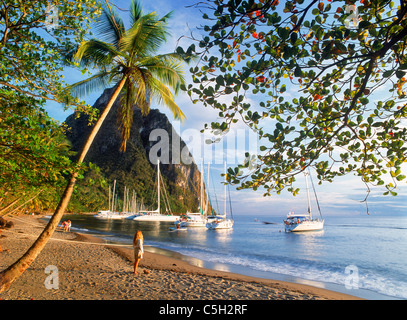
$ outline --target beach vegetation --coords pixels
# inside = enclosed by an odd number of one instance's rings
[[[69,58],[88,32],[91,21],[100,13],[100,7],[96,0],[69,0],[56,3],[44,0],[35,1],[7,0],[0,3],[0,169],[0,214],[4,215],[19,212],[32,205],[46,204],[53,205],[55,200],[50,200],[50,195],[56,195],[56,191],[66,184],[66,178],[80,169],[69,160],[69,144],[65,137],[63,126],[49,117],[44,108],[46,101],[62,103],[68,100],[80,111],[89,111],[87,104],[63,91],[66,85],[61,72],[66,66],[73,66]],[[0,292],[6,289],[29,265],[36,257],[32,255],[19,260],[25,267],[15,264],[0,273]]]
[[[83,36],[76,42],[81,44],[73,47],[67,46],[63,56],[54,57],[56,61],[61,61],[63,57],[73,57],[72,62],[85,68],[91,68],[98,71],[87,79],[73,85],[56,87],[52,92],[52,96],[71,104],[78,102],[78,96],[88,93],[107,85],[113,85],[115,89],[104,110],[97,116],[97,120],[83,148],[79,153],[75,164],[76,168],[69,175],[66,186],[55,211],[44,230],[26,253],[15,263],[0,273],[0,292],[8,288],[30,265],[42,250],[57,227],[69,203],[77,180],[80,174],[80,167],[94,139],[117,97],[121,100],[119,117],[122,142],[121,149],[125,151],[132,121],[134,107],[140,108],[144,114],[148,113],[152,98],[166,106],[173,112],[176,118],[183,119],[184,115],[174,101],[174,95],[184,83],[182,64],[185,60],[183,55],[178,53],[162,54],[155,54],[167,38],[167,22],[171,14],[159,18],[156,13],[144,14],[138,1],[132,1],[130,8],[131,27],[126,30],[123,21],[115,11],[107,2],[101,6],[102,10],[97,19],[95,30],[101,37],[85,41]],[[82,26],[72,24],[60,29],[56,26],[54,33],[68,36],[69,32],[82,34]],[[25,94],[30,90],[23,87],[19,88],[15,85],[19,79],[24,84],[29,80],[23,78],[10,81],[3,85]],[[16,25],[23,24],[26,17],[25,6],[20,7],[9,4],[7,8],[14,8],[10,12],[21,11]],[[86,12],[79,9],[82,3],[72,1],[72,9],[77,9],[78,17],[74,16],[73,20],[81,21],[81,15]],[[3,31],[3,43],[16,41],[9,37],[10,30],[7,26]],[[41,46],[36,37],[30,39],[29,46]],[[45,84],[44,90],[40,90],[42,100],[48,98]],[[2,10],[1,22],[9,20]],[[69,10],[70,1],[65,1],[63,5],[65,9]],[[45,65],[39,59],[39,69],[47,69]],[[54,80],[51,76],[43,78],[44,83]],[[48,1],[39,1],[38,4],[47,5]],[[31,57],[30,61],[35,65],[36,59]],[[36,83],[29,88],[38,89]],[[101,7],[94,3],[97,8]],[[62,44],[57,40],[58,45]]]
[[[70,160],[70,145],[65,137],[63,127],[57,122],[49,117],[45,111],[36,105],[34,98],[15,92],[10,92],[6,97],[3,91],[0,95],[2,101],[0,108],[0,192],[0,216],[26,210],[30,204],[34,206],[47,199],[50,194],[55,195],[55,191],[64,184],[65,177],[74,169]],[[44,207],[51,207],[44,203]]]

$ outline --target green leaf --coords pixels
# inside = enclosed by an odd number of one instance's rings
[[[400,79],[404,77],[406,73],[406,72],[399,70],[397,70],[396,73],[396,77]]]
[[[383,73],[383,77],[390,77],[393,73],[393,71],[392,70],[388,70]]]
[[[225,84],[224,79],[222,75],[219,75],[216,79],[216,83],[221,86],[224,86]]]
[[[401,181],[406,179],[406,176],[404,175],[399,175],[396,177],[397,181]]]
[[[294,71],[294,76],[299,77],[303,76],[302,75],[302,72],[300,67],[298,66],[297,66]]]

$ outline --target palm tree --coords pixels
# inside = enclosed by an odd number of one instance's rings
[[[159,20],[155,13],[143,15],[138,1],[133,1],[130,10],[130,29],[125,30],[123,22],[111,7],[105,7],[97,27],[102,39],[93,39],[82,43],[74,58],[79,63],[88,67],[95,67],[100,70],[96,75],[70,86],[77,95],[84,95],[112,82],[116,83],[115,90],[105,112],[121,93],[121,102],[118,114],[122,139],[121,151],[125,150],[133,118],[133,110],[135,105],[140,109],[144,115],[148,114],[151,102],[154,98],[163,103],[171,110],[175,118],[184,119],[184,115],[180,109],[174,101],[174,97],[168,86],[178,93],[180,87],[184,82],[182,70],[182,62],[185,61],[184,57],[177,53],[153,55],[166,40],[168,34],[166,30],[166,22],[170,16],[171,12]]]
[[[125,152],[126,142],[130,134],[130,129],[133,119],[133,112],[135,105],[146,115],[149,111],[151,101],[155,99],[169,108],[176,118],[183,120],[185,116],[174,101],[174,96],[170,89],[176,94],[184,81],[182,70],[182,62],[187,60],[177,53],[154,55],[167,38],[166,23],[171,13],[159,19],[155,13],[143,14],[141,7],[137,0],[133,0],[130,7],[130,20],[131,26],[127,31],[123,22],[110,5],[105,5],[95,30],[101,34],[101,40],[93,39],[82,43],[74,57],[80,64],[100,69],[96,74],[87,79],[73,85],[68,88],[78,95],[85,94],[114,82],[115,89],[108,103],[100,115],[87,140],[79,156],[78,165],[82,163],[91,145],[103,122],[116,100],[120,95],[120,105],[118,114],[122,141],[121,150]],[[73,172],[54,214],[41,234],[28,251],[16,262],[7,269],[0,273],[0,292],[6,290],[28,267],[35,259],[52,235],[65,211],[71,197],[75,184],[78,172]]]

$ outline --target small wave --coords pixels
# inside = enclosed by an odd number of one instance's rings
[[[89,232],[90,230],[85,228],[71,227],[71,231],[85,232]]]

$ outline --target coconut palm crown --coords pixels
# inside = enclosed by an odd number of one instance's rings
[[[156,13],[143,14],[141,6],[137,0],[133,0],[130,7],[130,28],[126,30],[123,21],[117,14],[113,8],[108,5],[103,5],[103,11],[96,24],[95,31],[100,35],[100,39],[93,39],[83,42],[74,56],[74,60],[81,65],[98,69],[97,73],[87,79],[70,86],[71,90],[77,95],[85,95],[111,84],[115,84],[115,91],[111,99],[116,101],[116,97],[120,97],[120,101],[118,113],[118,119],[122,141],[121,151],[126,151],[126,143],[130,135],[130,129],[132,124],[134,107],[139,107],[144,115],[148,114],[152,100],[168,107],[176,119],[184,120],[185,116],[178,106],[174,101],[174,94],[178,93],[180,86],[185,83],[183,75],[182,66],[186,58],[178,53],[161,54],[155,55],[161,46],[166,42],[169,35],[167,31],[167,20],[171,17],[171,12],[160,19]]]

